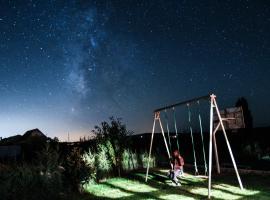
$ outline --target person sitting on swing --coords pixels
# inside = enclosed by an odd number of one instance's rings
[[[171,163],[171,168],[172,168],[169,175],[170,179],[172,179],[173,182],[177,185],[181,185],[178,181],[177,177],[180,176],[184,175],[183,174],[184,159],[183,158],[180,154],[178,150],[175,150],[173,153]]]

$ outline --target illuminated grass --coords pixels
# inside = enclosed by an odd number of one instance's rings
[[[95,196],[100,197],[105,197],[116,198],[127,197],[133,195],[135,194],[133,193],[142,193],[153,192],[158,190],[146,184],[141,183],[137,181],[134,181],[122,178],[115,178],[109,180],[104,183],[100,184],[90,184],[85,187],[85,188],[89,193],[93,193]]]
[[[88,184],[85,188],[92,200],[93,199],[166,199],[170,200],[181,199],[206,199],[208,194],[207,185],[207,179],[193,176],[188,174],[181,180],[182,186],[176,187],[166,178],[165,171],[161,170],[150,174],[148,183],[144,183],[144,173],[134,173],[125,178],[113,178],[99,184]],[[213,199],[226,199],[230,200],[245,199],[260,199],[265,200],[270,198],[270,192],[269,177],[255,176],[244,176],[243,181],[246,189],[242,190],[238,188],[233,175],[216,177],[213,182],[212,195]]]

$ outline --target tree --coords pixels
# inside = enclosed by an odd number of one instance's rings
[[[59,142],[59,138],[58,137],[54,137],[53,140],[54,142],[58,143]]]
[[[65,174],[67,178],[69,184],[72,188],[74,191],[78,191],[81,192],[82,190],[82,185],[86,183],[92,178],[91,175],[92,169],[84,159],[82,155],[83,155],[82,149],[78,147],[73,147],[67,156],[65,160],[64,166],[65,168]]]
[[[241,105],[243,112],[244,120],[246,128],[250,128],[249,129],[253,128],[253,118],[246,98],[242,97],[238,99],[235,105],[236,107],[240,107]]]
[[[121,175],[122,161],[122,156],[124,151],[127,146],[128,148],[128,138],[127,136],[131,135],[133,132],[127,130],[126,126],[122,123],[121,119],[119,118],[110,117],[110,122],[105,121],[101,123],[101,126],[95,126],[95,128],[92,132],[97,138],[98,143],[106,146],[108,152],[108,158],[111,161],[113,169],[118,175],[119,176]]]

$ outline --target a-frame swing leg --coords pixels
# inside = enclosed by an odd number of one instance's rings
[[[210,116],[210,128],[209,147],[209,166],[208,185],[208,197],[210,200],[211,194],[211,181],[212,163],[212,147],[213,135],[218,129],[220,127],[217,127],[213,134],[213,107],[214,109],[215,107],[218,116],[219,122],[218,126],[221,126],[226,142],[228,148],[233,164],[237,177],[239,184],[240,188],[243,189],[242,182],[240,177],[238,171],[234,158],[227,136],[224,126],[223,121],[220,114],[216,101],[216,96],[212,94],[210,97],[211,97],[211,101]]]
[[[164,141],[165,145],[168,155],[169,159],[171,159],[170,151],[169,150],[165,135],[163,127],[161,121],[160,117],[160,113],[158,112],[156,113],[155,114],[154,121],[152,131],[150,146],[149,153],[147,168],[145,181],[147,182],[149,171],[150,164],[151,154],[153,141],[155,129],[156,121],[157,119],[159,122],[160,126]]]
[[[211,194],[211,181],[212,165],[212,145],[213,129],[213,110],[214,106],[213,99],[216,97],[213,95],[211,95],[210,112],[210,131],[209,135],[210,133],[209,140],[209,161],[208,168],[209,166],[208,177],[208,197],[210,200]]]
[[[162,119],[158,118],[160,126],[164,141],[168,156],[169,159],[171,159],[171,156],[168,146],[165,135],[164,130],[162,125],[161,120]]]
[[[146,175],[145,180],[147,182],[149,170],[150,164],[151,155],[153,140],[154,136],[155,126],[157,118],[156,113],[155,113],[153,125],[151,137],[151,139],[149,153],[147,167]]]
[[[215,99],[214,97],[213,102],[215,106],[218,117],[221,124],[221,125],[224,135],[227,145],[229,151],[233,164],[237,177],[239,184],[239,185],[242,191],[243,187],[242,182],[240,176],[238,172],[237,166],[233,155],[229,141],[227,137],[227,136],[224,126],[219,110]]]

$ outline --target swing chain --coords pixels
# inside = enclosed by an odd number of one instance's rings
[[[170,151],[172,151],[172,147],[170,137],[169,122],[166,108],[165,110],[165,114],[166,126],[168,138],[169,148],[170,146]]]
[[[177,148],[180,153],[180,148],[178,138],[178,132],[177,125],[176,116],[176,112],[175,107],[171,108],[173,109],[174,117],[174,124],[176,136]]]
[[[198,110],[199,114],[198,114],[200,129],[201,138],[202,142],[203,151],[204,161],[205,175],[209,174],[208,173],[207,164],[205,152],[204,140],[203,135],[203,133],[202,123],[201,116],[200,103],[201,102],[197,101],[198,106]]]

